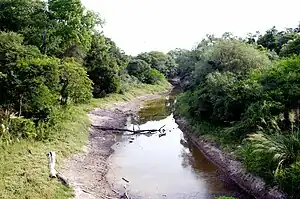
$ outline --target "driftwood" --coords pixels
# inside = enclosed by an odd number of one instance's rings
[[[56,161],[55,159],[56,155],[55,152],[49,152],[48,156],[49,158],[49,167],[50,173],[49,177],[52,178],[56,178],[60,180],[65,186],[69,186],[69,183],[65,177],[60,173],[55,170],[55,165]]]
[[[164,127],[166,126],[164,124],[161,128],[157,129],[152,129],[138,130],[134,130],[118,128],[109,127],[105,127],[93,125],[90,125],[94,128],[104,131],[115,131],[130,132],[134,134],[149,133],[161,132],[163,128]]]

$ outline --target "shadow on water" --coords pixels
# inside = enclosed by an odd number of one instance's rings
[[[171,94],[167,95],[162,98],[148,101],[144,104],[139,113],[139,118],[131,123],[128,128],[138,127],[141,129],[158,129],[164,125],[166,136],[161,137],[157,134],[146,135],[122,136],[117,136],[117,142],[114,146],[115,153],[110,157],[110,170],[107,176],[108,180],[115,189],[122,191],[125,184],[131,196],[136,199],[158,199],[162,198],[173,199],[186,198],[209,199],[218,196],[235,196],[239,198],[251,198],[246,195],[223,174],[204,156],[202,152],[191,143],[186,140],[184,134],[178,127],[173,117],[172,111],[174,102],[176,104],[176,95],[180,91],[174,90]],[[129,183],[126,183],[122,178],[128,179]]]

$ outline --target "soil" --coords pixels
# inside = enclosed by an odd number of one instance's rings
[[[74,155],[69,159],[67,160],[63,170],[63,174],[68,180],[75,191],[75,199],[96,199],[103,198],[107,199],[112,198],[119,198],[120,196],[112,190],[106,179],[106,175],[108,171],[108,158],[113,152],[112,145],[116,142],[114,134],[108,131],[102,131],[91,127],[89,131],[89,137],[88,146],[86,146],[83,153]],[[136,115],[143,101],[154,99],[160,97],[164,93],[159,93],[157,94],[150,94],[139,97],[131,101],[116,103],[104,109],[100,108],[95,109],[88,114],[92,125],[113,128],[123,128],[126,124],[129,117]]]

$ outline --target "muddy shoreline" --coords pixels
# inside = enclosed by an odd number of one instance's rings
[[[186,135],[189,140],[199,148],[206,157],[210,160],[235,183],[246,192],[254,197],[258,199],[285,199],[289,198],[285,194],[281,192],[275,187],[270,187],[265,183],[263,179],[247,172],[243,166],[241,162],[235,160],[231,155],[227,154],[222,151],[214,144],[206,140],[197,137],[192,133],[196,131],[191,125],[189,125],[187,121],[180,117],[176,115],[175,119],[180,128]]]
[[[106,175],[109,169],[109,157],[113,152],[112,146],[114,145],[116,141],[115,137],[111,132],[98,130],[90,127],[89,132],[88,144],[84,149],[83,153],[77,154],[68,159],[64,165],[63,173],[69,181],[75,192],[75,199],[97,199],[102,198],[109,199],[119,198],[119,195],[112,190],[106,178]],[[136,115],[139,110],[142,103],[147,100],[158,98],[170,91],[165,91],[155,94],[150,94],[141,96],[127,102],[115,103],[105,108],[97,108],[87,114],[88,115],[92,125],[119,128],[121,128],[125,126],[129,117]]]

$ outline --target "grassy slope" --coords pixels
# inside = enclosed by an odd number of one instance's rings
[[[63,115],[65,119],[61,124],[57,124],[60,126],[59,130],[53,130],[52,134],[54,139],[48,142],[21,140],[20,142],[7,146],[0,146],[0,199],[54,199],[62,199],[72,197],[72,190],[69,189],[60,184],[56,179],[49,179],[48,160],[47,153],[50,151],[56,151],[58,167],[60,167],[59,163],[62,163],[62,160],[74,153],[80,151],[87,142],[89,121],[87,115],[88,111],[96,107],[104,107],[110,104],[120,101],[127,101],[137,96],[149,93],[166,90],[170,85],[166,82],[159,85],[141,85],[133,87],[132,89],[124,94],[113,94],[107,97],[100,99],[94,99],[90,104],[71,107],[69,110],[65,111]]]

